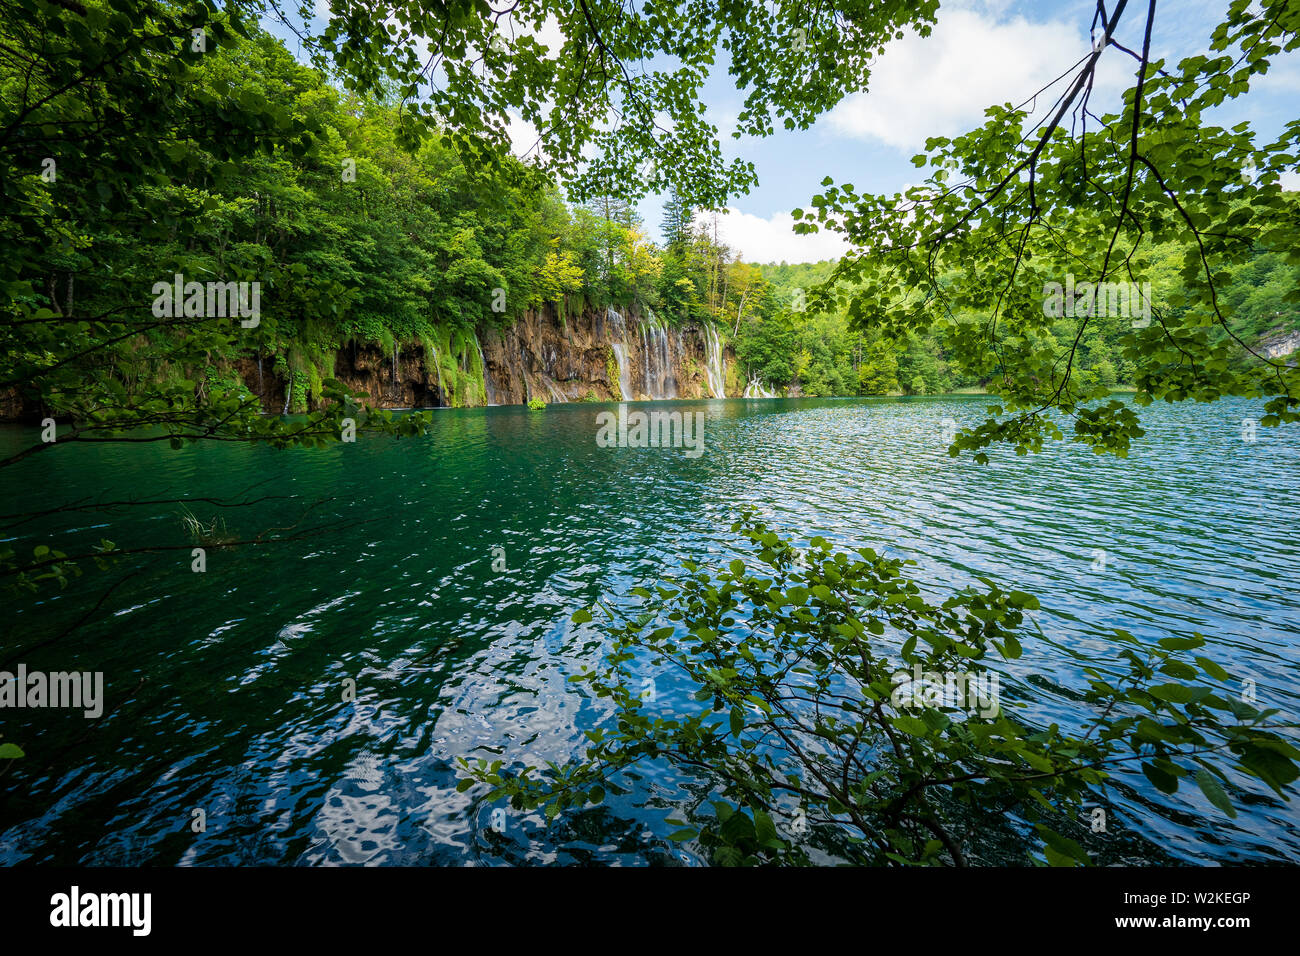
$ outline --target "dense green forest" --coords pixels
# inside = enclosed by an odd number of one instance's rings
[[[247,397],[234,362],[243,357],[289,380],[285,411],[301,411],[322,394],[340,348],[376,344],[386,354],[419,346],[454,405],[487,401],[477,330],[511,324],[524,310],[554,307],[561,316],[586,308],[630,308],[674,325],[712,323],[734,350],[742,376],[776,392],[816,396],[930,394],[983,387],[995,373],[963,370],[939,328],[886,337],[870,322],[853,324],[844,310],[818,313],[807,305],[809,292],[832,277],[834,263],[752,265],[716,241],[716,216],[672,194],[662,224],[644,224],[629,200],[605,194],[574,204],[533,168],[510,158],[485,178],[443,136],[432,135],[415,146],[399,138],[399,108],[391,98],[343,92],[267,33],[250,27],[247,37],[232,33],[192,66],[185,95],[196,107],[236,108],[255,125],[280,124],[281,135],[255,140],[228,123],[192,122],[163,148],[184,176],[149,176],[133,191],[79,173],[85,158],[77,141],[51,141],[45,160],[10,182],[20,213],[3,221],[0,240],[22,252],[7,262],[8,282],[21,272],[45,277],[39,288],[12,285],[19,305],[62,315],[110,315],[125,302],[147,305],[147,289],[178,272],[190,278],[260,281],[262,320],[235,339],[207,343],[199,369],[173,354],[174,329],[160,327],[119,343],[119,362],[97,350],[94,367],[114,369],[103,381],[128,402],[157,381]],[[1234,271],[1222,298],[1247,341],[1300,325],[1295,309],[1282,301],[1300,273],[1274,252],[1264,252]],[[1129,320],[1102,315],[1079,343],[1078,374],[1085,384],[1131,388],[1135,368],[1118,347]],[[9,332],[7,382],[23,383],[23,368],[41,361],[44,343]],[[39,396],[46,408],[76,417],[93,407],[76,378]],[[1154,296],[1178,281],[1179,245],[1167,243],[1151,259]],[[30,238],[50,216],[59,218],[59,242],[32,244]],[[1075,324],[1064,317],[1046,333],[1047,348],[1070,340]],[[22,77],[6,75],[0,96],[18,97]],[[983,313],[968,309],[958,321],[980,323]]]
[[[147,308],[154,284],[179,272],[189,279],[261,282],[260,321],[233,339],[211,338],[197,362],[178,355],[175,329],[163,323],[117,344],[118,361],[97,348],[93,359],[73,363],[66,386],[40,392],[42,407],[76,418],[89,414],[97,400],[82,389],[83,376],[109,368],[104,384],[126,404],[159,385],[248,398],[234,362],[242,357],[288,380],[285,411],[302,411],[322,394],[340,348],[376,344],[386,354],[419,346],[455,405],[478,405],[487,401],[476,331],[510,324],[526,309],[554,308],[562,318],[578,309],[615,307],[658,316],[670,325],[713,323],[733,344],[746,370],[775,388],[838,395],[894,390],[897,386],[841,373],[840,364],[865,343],[834,322],[806,325],[782,298],[786,289],[718,243],[695,208],[673,195],[658,230],[643,221],[627,199],[605,195],[574,204],[536,170],[509,157],[482,176],[439,134],[414,145],[398,138],[398,106],[381,96],[346,93],[291,55],[279,40],[253,27],[244,36],[232,32],[192,66],[185,93],[190,104],[237,111],[255,123],[281,126],[277,135],[256,141],[228,123],[192,122],[162,149],[183,176],[149,175],[136,190],[78,174],[85,159],[77,142],[51,142],[47,162],[23,171],[9,184],[22,198],[0,238],[22,252],[6,264],[16,305],[36,316],[110,316],[127,302]],[[41,365],[46,346],[27,329],[8,331],[6,380],[27,397],[27,369]],[[30,239],[50,217],[60,220],[60,242],[32,243]],[[1,88],[11,100],[19,95],[22,77],[11,72]],[[44,277],[33,289],[14,278],[22,273]]]
[[[937,394],[984,387],[993,376],[969,373],[953,360],[942,329],[925,330],[889,340],[877,331],[855,331],[845,311],[813,315],[806,302],[810,291],[832,278],[834,261],[807,264],[774,264],[732,267],[746,277],[758,273],[734,342],[740,359],[763,381],[780,385],[795,384],[803,394],[818,396],[905,394]],[[1250,344],[1300,328],[1300,311],[1286,296],[1300,285],[1300,267],[1287,263],[1280,253],[1263,250],[1228,275],[1221,297],[1239,335]],[[1122,353],[1121,340],[1131,332],[1131,317],[1098,315],[1079,344],[1077,370],[1085,383],[1130,390],[1135,382],[1136,364]],[[1168,242],[1153,254],[1149,275],[1154,308],[1168,310],[1161,291],[1175,288],[1184,248]],[[1047,348],[1057,348],[1073,339],[1077,327],[1071,318],[1060,317],[1045,336]],[[960,318],[968,324],[980,322],[985,316],[971,311]]]
[[[397,108],[377,97],[342,93],[266,33],[251,28],[247,39],[234,34],[195,64],[185,95],[196,104],[232,104],[245,113],[287,125],[286,134],[256,141],[211,122],[194,123],[164,149],[183,168],[184,178],[157,175],[132,192],[82,176],[76,144],[52,144],[48,165],[31,167],[17,182],[28,218],[6,218],[0,239],[18,248],[43,217],[61,218],[60,242],[40,244],[6,264],[11,278],[20,270],[46,277],[41,290],[15,288],[19,304],[65,315],[109,315],[125,301],[147,309],[153,284],[180,272],[189,279],[261,282],[261,320],[238,337],[206,349],[198,388],[238,393],[243,388],[232,362],[248,356],[290,379],[287,411],[301,411],[333,373],[335,353],[353,343],[377,344],[386,352],[421,345],[455,404],[481,404],[486,400],[475,330],[509,324],[525,310],[552,304],[562,314],[589,306],[658,310],[670,324],[710,319],[724,301],[717,245],[685,228],[662,248],[651,242],[629,202],[605,197],[571,205],[536,172],[511,159],[490,178],[476,175],[442,136],[429,136],[415,150],[397,140]],[[181,383],[195,378],[196,368],[174,360],[174,329],[155,329],[120,345],[121,361],[107,378],[129,403],[139,379],[157,373]],[[11,331],[4,353],[19,366],[40,361],[44,344]],[[92,407],[79,388],[45,393],[46,406],[74,415]],[[23,78],[10,73],[0,95],[17,97]]]

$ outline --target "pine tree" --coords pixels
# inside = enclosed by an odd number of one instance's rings
[[[669,248],[679,248],[689,241],[694,210],[674,191],[669,197],[664,206],[662,228],[665,246]]]

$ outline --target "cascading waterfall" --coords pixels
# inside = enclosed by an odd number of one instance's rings
[[[640,326],[643,354],[644,382],[644,395],[657,400],[677,398],[677,385],[673,365],[673,355],[674,351],[673,334],[648,306],[646,316]]]
[[[774,398],[778,396],[767,390],[760,379],[756,377],[750,379],[742,395],[743,398]]]
[[[623,401],[632,401],[632,388],[630,371],[628,367],[626,347],[622,342],[612,342],[611,347],[614,352],[619,371],[620,388]]]
[[[542,381],[550,395],[553,402],[558,403],[567,403],[568,399],[563,393],[559,392],[551,379],[547,376],[543,376]]]
[[[721,342],[718,332],[712,325],[705,323],[703,327],[706,347],[708,385],[713,398],[725,398],[725,376],[723,371]]]
[[[473,336],[480,362],[480,367],[483,375],[484,391],[484,399],[486,404],[491,405],[495,404],[494,396],[489,373],[480,343],[477,335],[477,331],[474,331]]]
[[[490,368],[481,334],[476,328],[456,328],[449,343],[422,338],[424,362],[433,362],[438,404],[472,405],[527,401],[539,397],[552,404],[576,401],[603,377],[597,353],[580,338],[567,343],[545,327],[535,336],[532,328],[502,336],[499,353],[495,352]],[[717,399],[726,398],[725,353],[720,328],[706,322],[688,330],[677,328],[643,304],[633,314],[612,305],[585,320],[590,324],[576,334],[595,335],[595,344],[603,345],[609,380],[617,382],[621,401],[667,401],[700,394]],[[390,342],[391,383],[380,401],[391,401],[392,394],[405,385],[401,343]],[[745,397],[775,397],[761,381],[753,381],[744,390]],[[286,388],[285,413],[293,406],[293,397]],[[442,369],[444,343],[448,350],[448,371]],[[692,370],[689,380],[682,377],[683,363]],[[481,392],[475,393],[476,380],[481,381]],[[577,350],[571,355],[566,349],[570,343]]]
[[[436,370],[438,391],[437,396],[440,403],[446,402],[446,393],[444,387],[439,354],[435,345],[430,341],[429,346],[433,354],[433,362]]]
[[[606,317],[611,327],[611,345],[618,365],[620,386],[623,401],[633,401],[632,385],[626,343],[626,323],[623,315],[611,307],[607,307]],[[613,341],[615,330],[622,341]]]
[[[619,338],[625,338],[626,334],[626,324],[623,315],[611,306],[606,309],[606,318],[611,327],[611,339],[615,337],[614,332],[616,331]]]

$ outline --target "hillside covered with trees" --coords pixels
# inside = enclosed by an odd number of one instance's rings
[[[749,371],[764,381],[811,396],[883,395],[890,394],[929,395],[986,387],[997,373],[973,374],[953,358],[943,326],[890,339],[876,331],[855,329],[845,310],[816,314],[807,303],[810,292],[832,277],[834,261],[806,264],[731,265],[734,284],[750,283],[741,321],[734,326],[736,352]],[[1278,253],[1262,249],[1244,265],[1231,270],[1221,294],[1225,313],[1232,317],[1234,328],[1245,341],[1258,344],[1300,329],[1300,309],[1287,296],[1300,285],[1300,269]],[[1119,344],[1131,331],[1131,316],[1098,315],[1079,344],[1077,370],[1085,382],[1131,391],[1135,380],[1135,362],[1124,356]],[[1168,310],[1166,291],[1177,287],[1184,246],[1169,242],[1153,254],[1149,274],[1154,308]],[[1076,328],[1073,317],[1060,316],[1050,329],[1045,346],[1058,349],[1073,338]],[[985,314],[971,310],[955,318],[968,325],[984,321]],[[1219,329],[1218,338],[1227,338],[1228,332]]]
[[[200,394],[247,399],[234,363],[242,358],[289,380],[285,411],[303,411],[333,375],[336,352],[351,345],[378,345],[384,354],[420,346],[457,404],[484,404],[483,371],[475,341],[478,330],[509,325],[527,309],[652,309],[672,324],[713,320],[728,299],[717,245],[690,230],[688,215],[662,247],[651,239],[628,201],[608,196],[571,204],[534,169],[508,157],[487,177],[478,173],[441,135],[399,142],[398,106],[375,96],[345,93],[291,56],[279,40],[253,27],[245,36],[231,31],[192,66],[183,132],[142,148],[161,151],[176,168],[172,176],[144,170],[135,184],[110,175],[87,176],[82,142],[54,140],[44,163],[13,170],[5,189],[14,203],[0,239],[15,252],[4,265],[15,304],[37,320],[19,328],[6,326],[4,381],[30,409],[83,418],[107,398],[130,406],[157,388],[192,388]],[[91,338],[90,318],[150,308],[155,284],[176,272],[191,280],[256,281],[260,284],[259,320],[233,337],[210,334],[197,341],[183,315],[87,350],[40,376],[49,348],[63,348],[68,328]],[[16,96],[23,77],[12,71],[1,82]],[[39,239],[54,219],[60,223],[55,243]],[[41,275],[34,289],[14,277]]]
[[[189,69],[186,101],[168,105],[170,136],[138,145],[149,156],[164,155],[173,173],[87,174],[84,140],[51,139],[40,163],[12,168],[4,190],[13,203],[0,237],[14,252],[3,265],[13,302],[36,320],[5,332],[7,408],[84,418],[105,399],[130,404],[157,387],[249,400],[235,363],[246,360],[286,381],[284,411],[303,411],[320,401],[340,349],[371,344],[387,355],[418,347],[455,405],[487,402],[478,330],[508,326],[526,310],[637,309],[673,326],[710,324],[739,361],[737,392],[752,380],[779,394],[830,396],[942,393],[986,387],[998,370],[974,370],[953,358],[952,336],[988,318],[980,308],[959,309],[944,323],[887,337],[869,318],[851,322],[846,308],[820,312],[810,305],[810,292],[832,278],[835,263],[760,265],[745,262],[717,241],[717,214],[672,192],[660,225],[643,223],[628,198],[603,193],[573,203],[531,163],[500,157],[478,169],[446,135],[403,138],[400,105],[390,96],[344,92],[319,70],[296,60],[278,39],[252,26],[219,32]],[[75,338],[90,331],[79,322],[149,305],[154,284],[179,273],[198,280],[257,281],[261,285],[260,321],[233,338],[209,334],[179,342],[171,319],[70,356],[39,376],[50,348],[63,349],[70,317]],[[1253,342],[1300,327],[1295,306],[1284,301],[1300,274],[1276,252],[1264,250],[1231,271],[1220,298],[1242,339]],[[1084,384],[1131,389],[1136,367],[1118,346],[1130,330],[1127,318],[1099,316],[1078,344],[1077,372]],[[1178,283],[1183,245],[1167,241],[1151,255],[1148,271],[1157,308]],[[1073,317],[1062,317],[1043,336],[1045,349],[1073,339]],[[11,59],[5,87],[12,99],[24,81]],[[107,113],[134,108],[125,98],[94,107]],[[36,36],[18,33],[11,39],[39,46]],[[42,280],[30,288],[16,277],[35,274]]]

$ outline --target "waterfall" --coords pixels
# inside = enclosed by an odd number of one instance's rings
[[[543,375],[541,378],[543,383],[550,395],[553,402],[558,403],[567,403],[568,399],[564,394],[558,391],[553,382],[548,376]]]
[[[725,377],[723,369],[721,344],[718,332],[711,324],[705,323],[703,327],[707,354],[707,369],[708,385],[713,398],[725,398]]]
[[[429,344],[433,353],[433,357],[437,378],[437,389],[438,387],[437,399],[440,406],[446,401],[446,394],[444,388],[439,355],[435,345],[431,341]]]
[[[614,330],[617,330],[618,337],[625,339],[626,335],[626,325],[623,315],[612,307],[607,307],[606,317],[611,326],[611,340],[614,336]]]
[[[618,364],[620,389],[622,393],[622,401],[631,401],[631,377],[627,361],[626,346],[619,342],[614,342],[610,344],[613,350]]]
[[[660,326],[652,311],[646,308],[647,317],[641,325],[641,330],[644,366],[644,396],[650,399],[664,399],[663,382],[664,373],[661,364],[661,352],[659,345]]]
[[[750,379],[742,395],[743,398],[773,398],[778,397],[773,393],[768,391],[759,378],[755,377]]]
[[[646,317],[640,327],[643,351],[644,393],[647,398],[658,400],[677,398],[677,385],[673,367],[673,347],[670,330],[647,306]]]
[[[396,386],[398,382],[398,348],[396,340],[394,338],[393,353],[393,384]]]
[[[611,307],[607,307],[606,317],[611,326],[611,340],[614,338],[614,330],[617,330],[618,336],[622,341],[617,342],[611,341],[611,347],[615,355],[619,370],[619,378],[623,401],[633,401],[630,369],[628,365],[628,354],[626,344],[626,323],[623,315]]]
[[[660,328],[658,333],[662,360],[662,375],[661,392],[663,398],[677,398],[676,379],[673,371],[669,341],[669,335],[666,329]]]
[[[648,326],[643,324],[641,328],[642,342],[644,362],[644,392],[653,398],[652,382],[650,364],[650,352]]]
[[[476,329],[473,333],[474,341],[480,361],[480,366],[483,376],[485,404],[490,405],[496,404],[495,402],[488,369],[478,337]]]

